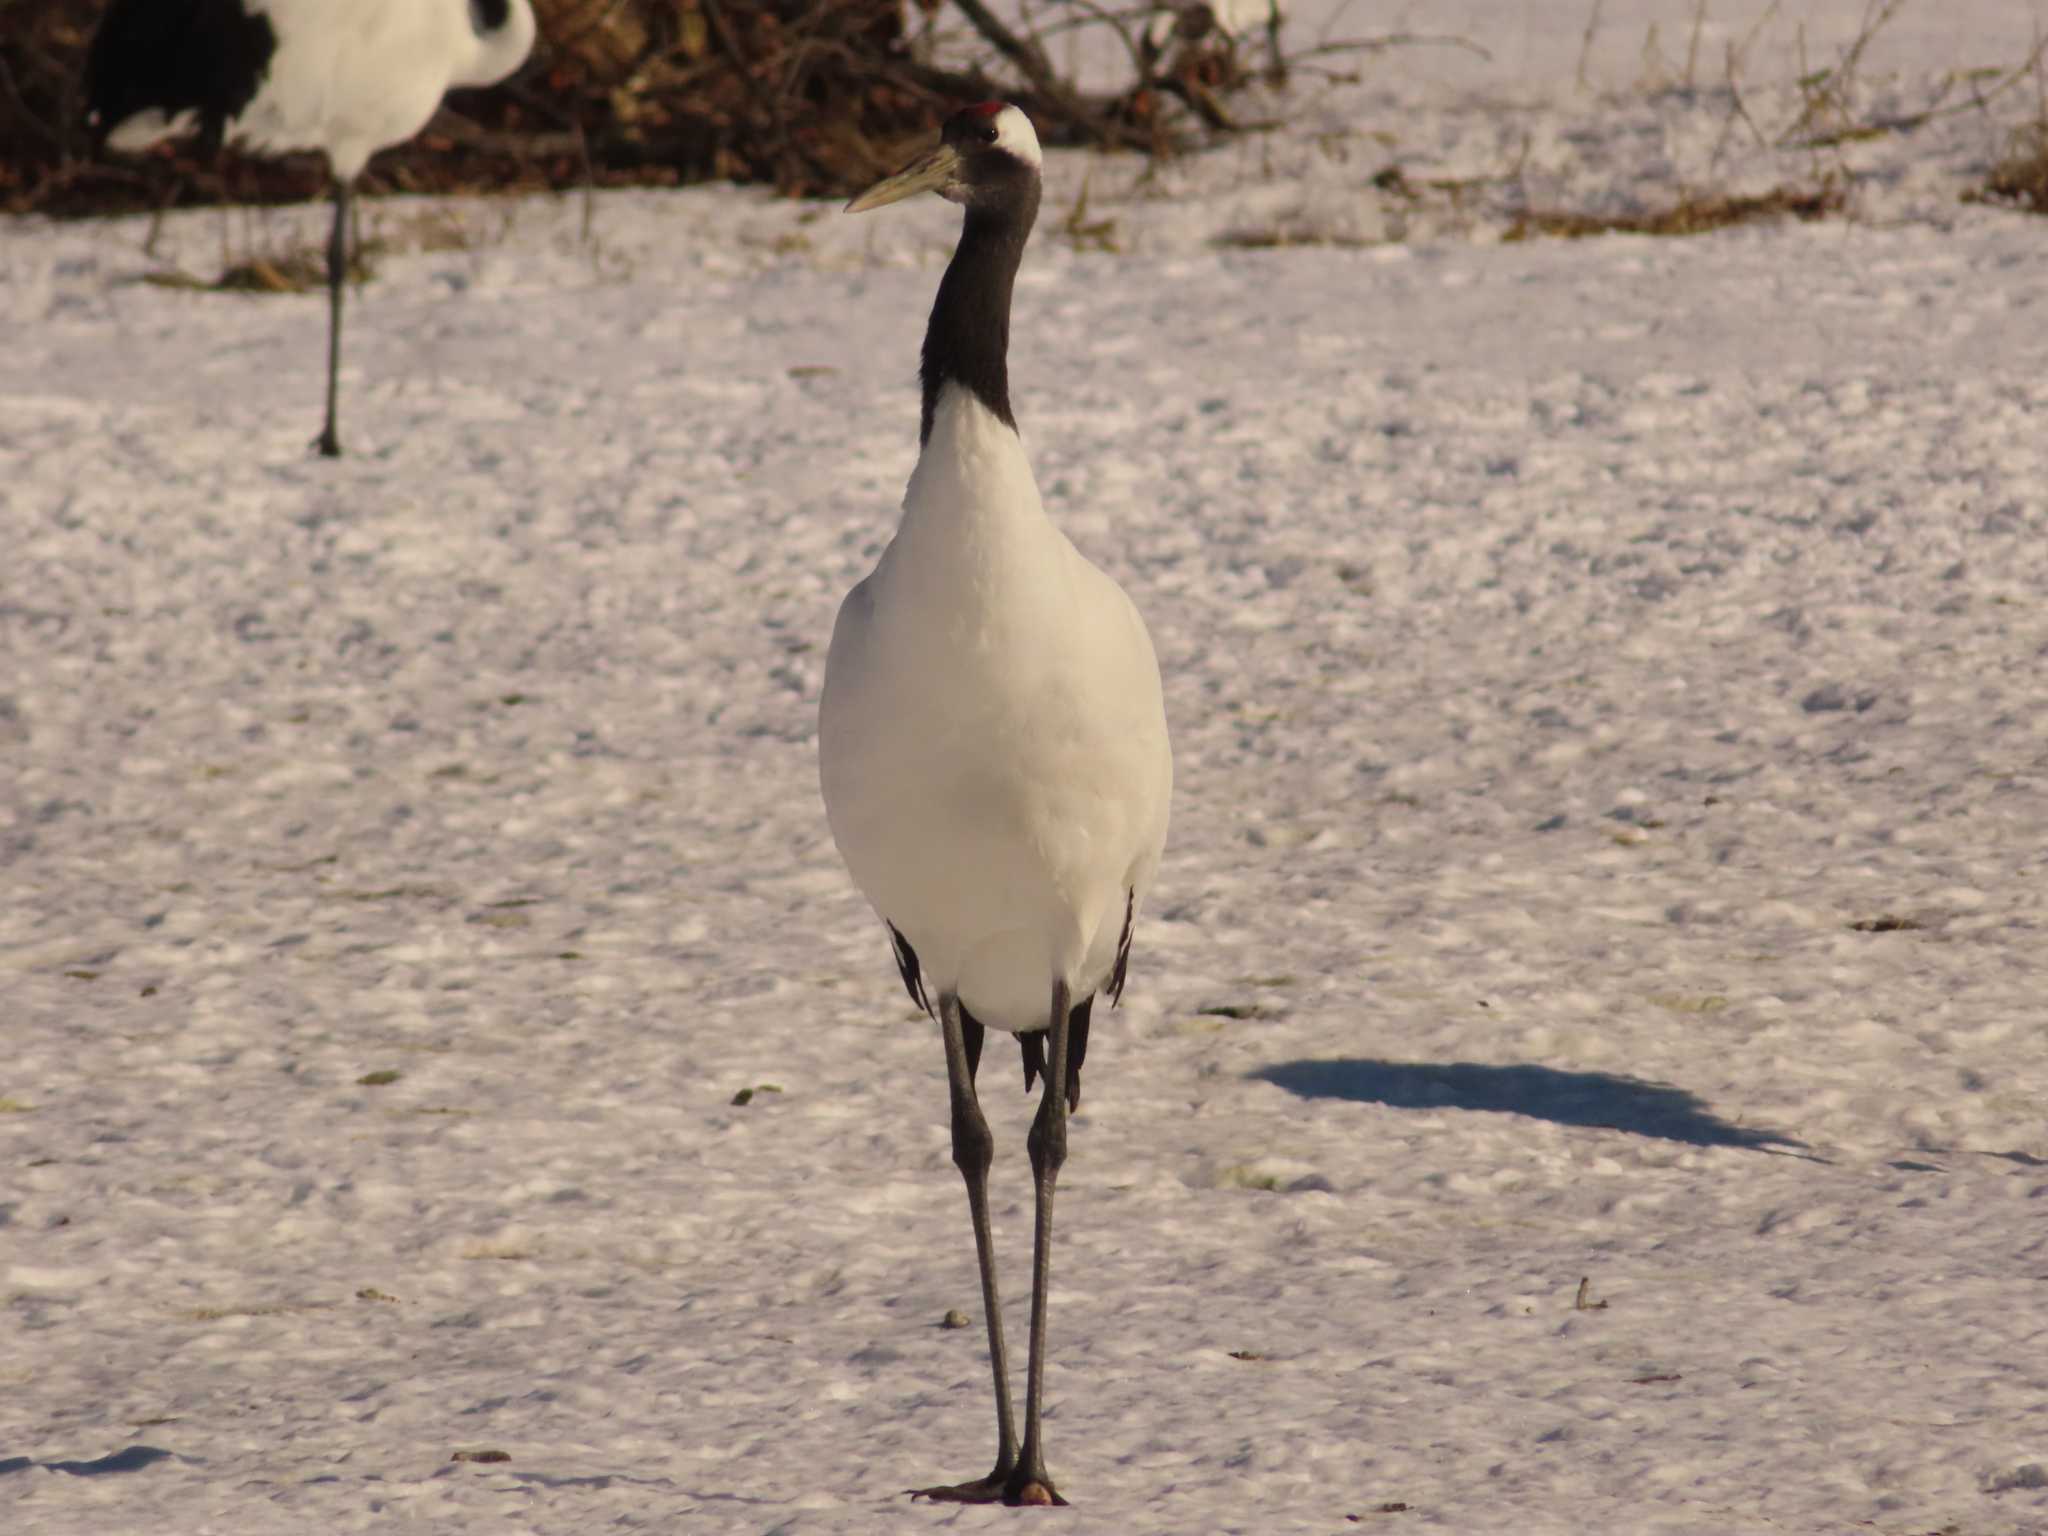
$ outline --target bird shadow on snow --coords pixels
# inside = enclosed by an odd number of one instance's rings
[[[39,1462],[29,1457],[0,1457],[0,1475],[36,1468],[82,1477],[118,1474],[142,1470],[160,1461],[173,1458],[174,1453],[161,1448],[145,1445],[134,1445],[94,1460],[64,1460]]]
[[[1452,1109],[1516,1114],[1566,1125],[1608,1129],[1705,1147],[1729,1147],[1808,1156],[1803,1142],[1774,1132],[1728,1122],[1711,1113],[1699,1097],[1678,1087],[1606,1073],[1565,1071],[1533,1064],[1407,1063],[1351,1058],[1293,1060],[1262,1067],[1247,1074],[1305,1098],[1333,1098],[1405,1109]]]

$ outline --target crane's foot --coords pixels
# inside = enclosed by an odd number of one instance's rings
[[[1067,1501],[1059,1495],[1048,1478],[1024,1476],[1019,1472],[999,1469],[985,1478],[967,1483],[908,1490],[912,1498],[944,1503],[981,1504],[1002,1504],[1016,1507],[1065,1506]]]
[[[1037,1428],[1036,1396],[1034,1391],[1030,1424],[1014,1465],[1004,1481],[1003,1503],[1012,1506],[1066,1506],[1067,1501],[1060,1496],[1046,1470]],[[1047,1102],[1053,1097],[1052,1079],[1047,1077]]]
[[[332,427],[328,427],[308,446],[325,458],[337,458],[342,456],[342,448],[336,431]]]

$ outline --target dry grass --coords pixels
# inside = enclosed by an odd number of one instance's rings
[[[154,286],[200,291],[260,294],[293,294],[326,288],[328,279],[325,248],[310,246],[278,254],[256,255],[226,267],[216,279],[205,280],[175,268],[143,274],[138,280]],[[383,249],[377,242],[370,242],[364,249],[351,248],[347,278],[356,287],[368,282],[375,274],[370,260]]]
[[[2015,133],[2006,153],[1991,167],[1981,188],[1966,194],[1966,201],[1993,204],[2036,214],[2048,214],[2048,116],[2028,124]]]
[[[1215,236],[1211,243],[1220,249],[1261,250],[1320,248],[1359,249],[1378,243],[1363,236],[1313,222],[1297,221],[1264,225],[1235,227]]]
[[[1607,214],[1592,214],[1563,210],[1530,209],[1517,215],[1502,238],[1508,242],[1544,237],[1576,239],[1614,233],[1669,237],[1690,236],[1741,225],[1790,219],[1808,222],[1843,213],[1848,201],[1842,183],[1830,180],[1813,187],[1781,186],[1765,193],[1749,195],[1687,193],[1665,208]]]

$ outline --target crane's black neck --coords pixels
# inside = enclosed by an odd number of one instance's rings
[[[1040,191],[1035,173],[996,202],[968,205],[961,238],[940,286],[923,344],[921,371],[922,397],[920,448],[929,441],[940,391],[949,381],[969,389],[999,419],[1014,430],[1016,425],[1008,394],[1007,351],[1014,280],[1039,207]]]

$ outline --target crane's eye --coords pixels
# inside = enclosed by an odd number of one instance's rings
[[[992,144],[996,142],[999,136],[997,127],[991,122],[982,126],[979,131],[979,136],[983,142]]]

